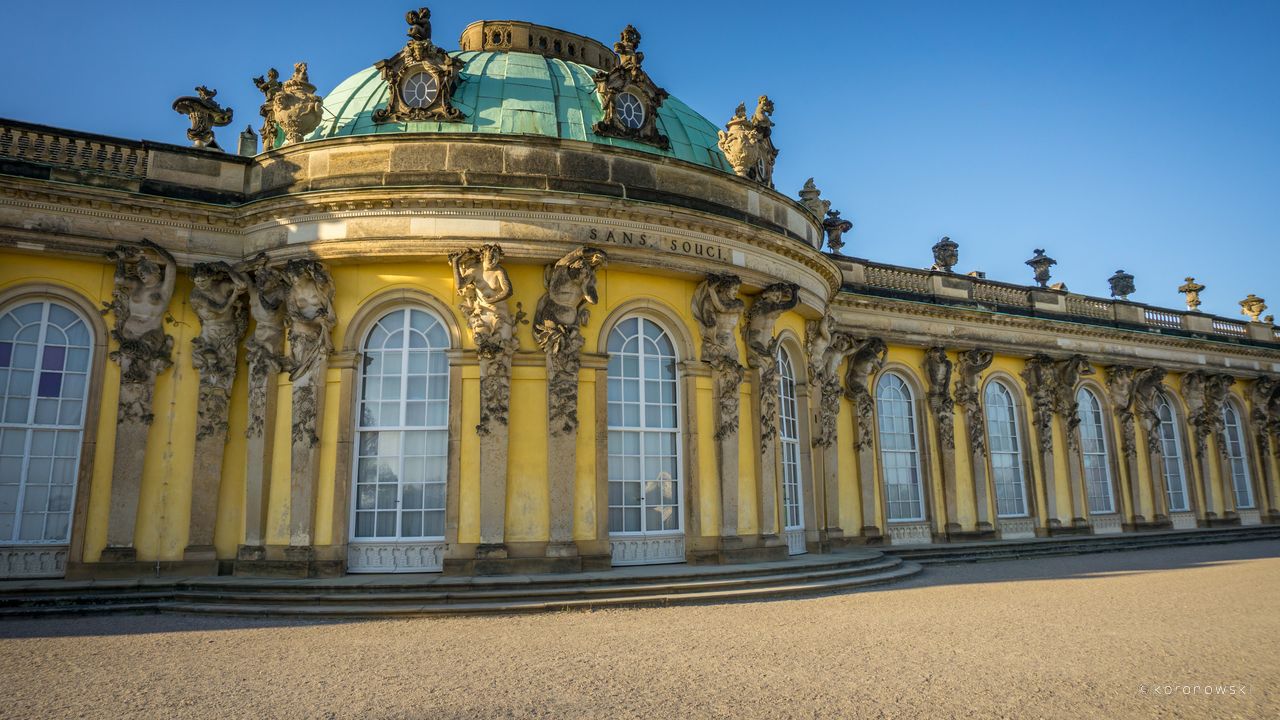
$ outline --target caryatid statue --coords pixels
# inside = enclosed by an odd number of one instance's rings
[[[461,298],[460,306],[477,348],[481,373],[481,412],[477,432],[484,436],[491,431],[490,422],[506,425],[510,401],[510,372],[512,356],[520,345],[514,328],[524,315],[520,311],[513,317],[508,308],[508,300],[514,292],[508,273],[500,264],[503,256],[501,246],[489,244],[477,249],[469,249],[451,254],[449,258],[457,292]]]
[[[874,401],[868,383],[871,376],[883,366],[887,353],[887,345],[882,339],[873,337],[861,341],[850,356],[845,375],[845,396],[853,402],[858,422],[855,446],[859,451],[864,451],[872,447],[872,429],[874,421]]]
[[[478,249],[469,249],[451,254],[448,258],[453,271],[456,291],[461,298],[460,305],[481,356],[507,350],[514,338],[514,322],[506,302],[513,292],[509,275],[501,265],[503,254],[501,247],[495,244],[487,244]]]
[[[548,370],[549,423],[552,434],[564,434],[576,430],[578,421],[577,415],[578,375],[581,362],[580,351],[584,343],[580,330],[589,320],[588,305],[597,303],[596,270],[606,264],[607,256],[603,250],[584,246],[570,253],[543,271],[546,290],[536,308],[533,321],[534,339],[547,356]]]
[[[120,364],[123,384],[136,389],[122,388],[119,407],[119,419],[137,421],[147,424],[151,423],[151,390],[155,376],[172,365],[171,354],[174,339],[164,332],[163,325],[176,284],[177,270],[176,261],[170,253],[149,240],[143,240],[140,247],[122,245],[107,253],[107,257],[116,262],[112,300],[104,304],[103,314],[114,313],[115,320],[111,335],[119,347],[109,355]],[[159,263],[148,256],[146,250],[154,252],[158,257]]]
[[[827,447],[834,443],[837,437],[837,422],[840,400],[843,395],[840,382],[839,366],[858,349],[859,343],[849,333],[838,330],[833,315],[827,314],[818,320],[808,322],[806,326],[806,351],[808,355],[808,380],[818,389],[817,431],[814,435],[813,444],[820,447]]]
[[[193,341],[192,365],[198,371],[200,379],[200,394],[198,412],[197,439],[202,439],[225,427],[227,419],[227,404],[236,371],[236,359],[239,342],[247,328],[248,319],[243,296],[249,284],[248,278],[225,262],[197,263],[191,273],[193,285],[189,301],[200,322],[200,333]]]
[[[322,372],[333,349],[331,331],[336,321],[333,305],[335,290],[332,278],[321,262],[310,259],[293,259],[284,264],[283,275],[287,283],[285,303],[291,359],[290,378],[294,383],[293,418],[293,442],[314,446],[318,444],[316,386],[323,384]]]
[[[778,340],[774,335],[774,328],[777,318],[783,313],[797,306],[799,299],[799,289],[796,284],[781,282],[767,285],[753,302],[746,314],[743,331],[748,357],[748,364],[759,373],[759,391],[761,428],[760,441],[762,450],[766,449],[776,434],[779,387],[777,381],[777,356]]]
[[[736,332],[745,309],[745,302],[737,296],[742,280],[736,275],[711,273],[697,286],[692,297],[691,310],[701,329],[702,339],[702,359],[713,369],[717,400],[717,416],[715,438],[720,441],[738,429],[739,407],[738,389],[744,375],[736,338]]]

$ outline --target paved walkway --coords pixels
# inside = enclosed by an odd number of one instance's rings
[[[1083,717],[1280,718],[1280,540],[928,568],[919,578],[877,590],[807,599],[725,605],[576,612],[506,617],[449,617],[346,623],[305,623],[166,616],[0,621],[0,718],[80,717],[250,718],[689,717]]]

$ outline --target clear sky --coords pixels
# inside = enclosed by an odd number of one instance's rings
[[[994,279],[1030,284],[1026,259],[1040,246],[1058,261],[1053,277],[1078,292],[1107,296],[1106,278],[1121,267],[1136,275],[1136,301],[1179,308],[1177,287],[1188,274],[1207,286],[1202,310],[1239,318],[1237,301],[1252,291],[1280,305],[1280,2],[1151,1],[989,2],[680,2],[611,3],[595,2],[452,2],[433,5],[434,39],[452,49],[464,25],[479,19],[523,19],[592,36],[610,45],[627,22],[641,30],[646,68],[656,82],[720,125],[738,104],[767,92],[776,103],[777,188],[792,197],[809,175],[855,226],[844,251],[854,256],[927,268],[932,244],[944,234],[960,243],[960,271],[981,269]],[[236,110],[236,122],[219,133],[224,148],[247,123],[258,127],[261,96],[250,80],[274,65],[287,76],[294,61],[309,61],[311,79],[324,94],[345,77],[394,53],[404,44],[404,13],[416,0],[328,3],[16,2],[5,9],[5,41],[0,44],[0,116],[111,135],[185,144],[186,119],[169,108],[173,99],[204,83]]]

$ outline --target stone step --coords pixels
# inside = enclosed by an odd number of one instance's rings
[[[1026,557],[1112,552],[1164,547],[1280,539],[1280,526],[1264,525],[1263,526],[1129,533],[1117,535],[1027,539],[1010,541],[961,543],[921,546],[884,547],[886,553],[924,564],[936,564],[989,561]]]
[[[783,595],[859,585],[865,578],[878,583],[919,571],[919,566],[873,550],[859,549],[837,553],[747,566],[674,566],[621,569],[610,577],[607,573],[586,573],[582,583],[574,582],[575,576],[554,576],[449,578],[417,575],[389,576],[367,583],[362,576],[320,580],[254,580],[241,578],[157,579],[96,583],[45,581],[23,583],[23,588],[10,588],[0,595],[0,617],[152,612],[178,612],[189,606],[195,612],[214,612],[213,608],[255,608],[248,614],[262,614],[261,608],[273,608],[281,614],[323,614],[325,607],[340,615],[348,613],[345,608],[394,608],[412,613],[429,606],[440,612],[499,612],[501,608],[528,609],[606,605],[661,604],[682,596],[692,602],[724,598]],[[311,608],[294,613],[294,607]]]
[[[613,597],[654,594],[688,594],[774,585],[789,585],[880,573],[899,566],[904,562],[898,557],[882,557],[877,560],[833,568],[710,579],[692,578],[677,581],[630,583],[620,582],[610,585],[591,585],[579,586],[563,584],[552,587],[512,587],[500,589],[474,589],[442,592],[426,589],[415,591],[406,589],[395,592],[370,592],[362,588],[314,588],[306,592],[283,593],[228,586],[217,588],[193,584],[191,589],[177,589],[172,596],[179,602],[230,603],[250,602],[264,604],[308,602],[339,604],[354,602],[360,603],[415,604],[463,603],[481,601],[508,602],[539,599]]]
[[[569,598],[552,600],[499,602],[467,602],[443,604],[422,604],[350,603],[341,605],[305,603],[286,604],[236,604],[183,602],[161,603],[157,610],[168,613],[230,615],[236,616],[332,618],[533,612],[578,609],[597,609],[615,607],[638,607],[757,600],[831,593],[889,583],[918,574],[922,568],[914,562],[904,562],[882,572],[810,582],[746,588],[679,593],[655,593],[617,597]]]

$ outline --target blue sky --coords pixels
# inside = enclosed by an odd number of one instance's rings
[[[1206,285],[1203,310],[1238,318],[1238,301],[1251,291],[1280,304],[1280,41],[1280,2],[1004,2],[677,3],[652,0],[647,3],[511,2],[439,3],[432,9],[435,40],[452,49],[464,25],[476,19],[523,19],[588,35],[611,44],[627,22],[641,30],[647,69],[656,82],[720,125],[737,104],[767,92],[776,102],[774,142],[782,149],[774,179],[780,191],[793,196],[809,175],[854,225],[846,253],[919,268],[931,264],[930,246],[944,234],[960,243],[960,271],[983,270],[993,279],[1029,284],[1032,271],[1022,263],[1040,246],[1059,262],[1053,275],[1075,291],[1106,296],[1106,278],[1119,267],[1136,274],[1136,301],[1179,308],[1178,285],[1190,274]],[[169,108],[173,99],[204,83],[237,111],[236,123],[220,133],[223,146],[234,147],[234,132],[258,120],[259,95],[250,78],[304,59],[321,93],[402,46],[409,0],[331,3],[316,1],[303,4],[130,2],[109,10],[101,3],[20,3],[6,9],[6,41],[0,45],[0,116],[112,135],[185,144],[186,121]]]

